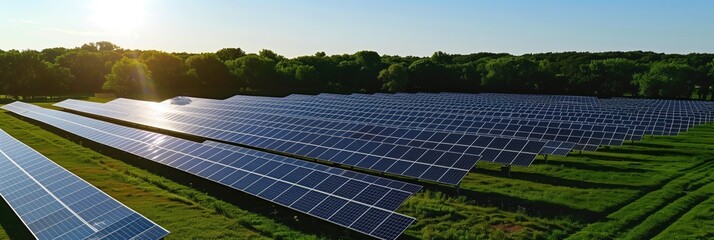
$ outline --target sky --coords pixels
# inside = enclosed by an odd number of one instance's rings
[[[371,0],[348,1],[334,0],[277,1],[203,0],[28,0],[24,1],[4,1],[0,10],[0,49],[41,49],[53,47],[73,48],[89,42],[110,41],[125,49],[161,50],[171,52],[213,52],[226,47],[238,47],[248,52],[257,52],[262,49],[269,49],[288,57],[310,55],[322,50],[330,55],[372,50],[381,54],[396,55],[427,56],[438,50],[449,53],[500,52],[515,54],[572,51],[588,51],[592,52],[641,50],[670,53],[714,52],[714,1],[704,0],[498,0],[471,1]]]

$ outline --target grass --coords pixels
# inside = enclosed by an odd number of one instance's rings
[[[419,222],[407,231],[407,235],[415,238],[434,239],[545,239],[603,239],[622,238],[635,239],[650,238],[668,225],[679,226],[677,234],[688,235],[682,231],[699,231],[699,235],[706,234],[708,230],[685,228],[690,221],[684,218],[675,219],[713,192],[708,187],[714,167],[714,144],[708,140],[714,138],[714,124],[696,127],[681,136],[647,138],[641,142],[626,144],[620,147],[601,148],[598,152],[574,153],[565,157],[549,156],[547,164],[542,158],[529,168],[512,168],[511,177],[503,176],[499,171],[500,165],[481,163],[462,182],[461,198],[439,193],[421,193],[409,200],[402,210],[406,213],[418,218]],[[711,214],[702,217],[712,218]]]
[[[708,199],[687,212],[677,221],[665,229],[660,234],[655,236],[653,239],[661,240],[676,239],[710,239],[714,238],[714,233],[711,229],[711,226],[714,226],[714,197],[710,196]]]
[[[418,219],[403,235],[408,239],[642,239],[701,239],[712,238],[714,233],[707,227],[714,224],[714,170],[714,124],[696,127],[679,136],[646,138],[642,141],[617,147],[602,148],[596,152],[573,153],[567,157],[549,156],[546,163],[541,157],[529,168],[513,167],[511,177],[503,176],[497,164],[481,163],[462,182],[459,195],[450,189],[425,184],[425,189],[408,200],[398,211]],[[0,127],[63,166],[171,231],[169,238],[254,239],[311,239],[326,238],[315,232],[306,232],[287,225],[270,214],[260,214],[214,198],[189,186],[179,184],[121,161],[100,154],[4,113],[0,113]],[[0,240],[8,237],[2,229],[7,225],[0,225]],[[40,103],[45,107],[50,107],[51,103]]]

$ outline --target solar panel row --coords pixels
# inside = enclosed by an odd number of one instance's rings
[[[373,126],[398,127],[403,129],[436,131],[470,135],[483,135],[517,137],[525,139],[546,140],[547,144],[540,154],[552,154],[563,155],[571,150],[579,143],[596,147],[598,141],[592,137],[594,133],[586,131],[572,131],[568,134],[557,135],[558,131],[568,131],[568,129],[560,129],[548,126],[535,128],[508,123],[504,124],[493,124],[489,122],[479,122],[457,117],[442,116],[438,119],[426,116],[389,115],[383,114],[378,115],[365,109],[361,111],[352,111],[343,105],[343,108],[337,109],[314,107],[309,107],[305,104],[298,104],[291,106],[284,104],[266,104],[262,102],[258,104],[225,104],[215,103],[201,104],[205,102],[211,102],[211,100],[194,98],[191,105],[183,106],[181,110],[202,109],[215,117],[221,118],[227,116],[238,114],[255,117],[262,115],[292,116],[309,119],[334,122],[345,122],[355,124],[369,124]],[[122,100],[123,105],[144,104],[139,101]],[[568,144],[564,141],[568,141],[574,144]],[[200,109],[193,107],[200,105]],[[115,106],[120,105],[114,102]]]
[[[329,99],[312,99],[308,101],[288,101],[276,99],[268,100],[261,98],[242,96],[240,102],[218,104],[214,101],[209,101],[210,104],[218,106],[222,109],[243,109],[252,106],[261,111],[283,111],[294,112],[298,111],[302,114],[331,119],[412,127],[419,129],[426,129],[442,131],[503,135],[532,135],[528,138],[556,141],[564,141],[579,144],[575,149],[596,148],[599,144],[608,145],[611,141],[617,146],[617,140],[624,140],[618,135],[614,135],[609,131],[604,131],[605,126],[586,124],[560,123],[549,121],[528,120],[521,123],[510,123],[495,125],[490,121],[474,115],[465,115],[461,113],[449,113],[449,110],[438,110],[420,109],[416,107],[401,108],[395,107],[388,101],[375,104],[339,98]],[[203,105],[204,99],[194,99],[193,105]],[[505,130],[515,133],[498,133]],[[626,127],[617,131],[627,131]],[[511,120],[523,120],[521,119],[507,119]],[[502,114],[501,110],[497,113]]]
[[[692,101],[669,101],[678,102],[677,106],[700,106],[698,112],[682,112],[687,110],[679,109],[677,115],[667,114],[657,111],[641,112],[643,111],[621,110],[602,107],[600,103],[581,107],[579,112],[570,112],[565,104],[573,104],[568,102],[540,104],[538,108],[531,109],[533,104],[527,99],[518,99],[512,96],[511,97],[518,100],[511,102],[502,101],[497,104],[481,101],[494,94],[377,94],[373,95],[357,94],[349,95],[321,94],[310,99],[311,102],[329,99],[333,101],[342,100],[342,103],[332,102],[341,106],[360,100],[359,105],[378,103],[383,105],[376,105],[362,106],[373,111],[381,107],[391,111],[399,107],[406,107],[408,111],[420,111],[431,110],[438,113],[450,112],[460,114],[477,114],[507,118],[536,118],[529,114],[538,113],[542,114],[539,118],[546,120],[563,120],[587,123],[602,123],[610,125],[632,127],[624,140],[639,140],[643,134],[654,135],[672,135],[685,130],[693,124],[702,123],[707,119],[711,120],[711,104]],[[445,99],[454,96],[468,96],[462,98],[481,98],[480,102],[459,102],[455,105],[453,100],[447,104],[435,101],[434,97]],[[242,100],[247,103],[251,97],[237,96],[228,100]],[[480,108],[485,109],[478,112],[470,109]],[[611,102],[611,100],[596,100],[600,102]],[[535,96],[539,97],[548,98],[548,96]],[[692,118],[699,121],[691,122]],[[620,120],[626,117],[630,120]],[[619,119],[614,122],[610,119]],[[601,106],[595,109],[593,106]]]
[[[658,122],[656,118],[650,115],[638,116],[630,116],[631,112],[621,113],[609,111],[589,110],[582,112],[570,112],[559,107],[555,107],[550,110],[537,108],[533,109],[524,103],[520,103],[505,105],[495,105],[486,103],[472,104],[474,103],[444,104],[440,104],[429,101],[420,103],[416,100],[408,101],[397,101],[383,97],[377,100],[363,96],[350,96],[337,97],[333,95],[320,95],[312,100],[317,102],[319,97],[332,99],[333,104],[358,104],[373,111],[385,110],[387,111],[400,110],[437,113],[441,114],[448,113],[453,113],[470,116],[484,116],[508,118],[522,118],[525,116],[513,116],[513,114],[530,114],[534,113],[543,114],[537,119],[548,120],[559,120],[552,117],[574,116],[581,117],[596,117],[601,118],[590,121],[580,121],[580,118],[572,118],[567,120],[572,121],[578,121],[584,124],[598,124],[603,123],[609,125],[608,121],[610,118],[627,117],[631,120],[640,120],[639,125],[647,124],[644,128],[650,131],[649,134],[661,135],[665,133],[672,134],[671,129],[665,129],[667,124],[666,119]],[[654,127],[658,132],[652,133]],[[336,100],[343,101],[338,103]]]
[[[545,145],[543,141],[487,136],[469,135],[420,130],[393,128],[301,119],[290,125],[278,122],[266,123],[257,123],[248,116],[242,118],[232,117],[225,119],[216,115],[205,114],[200,111],[185,111],[173,105],[146,103],[142,105],[112,106],[79,101],[67,100],[56,105],[68,109],[198,136],[272,150],[383,172],[450,184],[457,184],[473,166],[479,158],[506,164],[529,165]],[[321,125],[328,128],[310,128]]]
[[[234,146],[227,147],[209,143],[203,144],[151,132],[125,127],[72,114],[38,107],[33,105],[16,102],[2,107],[19,115],[39,121],[103,145],[123,151],[215,182],[292,209],[380,239],[396,239],[415,219],[393,212],[411,195],[420,190],[420,186],[326,166],[282,156]]]
[[[112,198],[93,186],[61,167],[29,147],[16,140],[0,129],[0,195],[18,216],[35,238],[40,239],[160,239],[166,236],[169,232]]]
[[[357,96],[351,95],[344,97],[337,97],[334,95],[324,95],[329,98],[355,101],[356,100],[363,101],[363,104],[374,103],[375,101],[382,104],[389,103],[394,107],[405,107],[417,105],[411,109],[423,110],[427,109],[451,112],[459,112],[465,114],[480,114],[476,111],[495,111],[499,113],[504,110],[516,110],[527,113],[530,111],[541,111],[545,110],[552,111],[546,113],[553,114],[560,114],[575,110],[569,110],[562,106],[552,106],[552,104],[546,104],[534,105],[525,101],[521,101],[505,104],[501,103],[497,104],[486,102],[478,102],[442,103],[436,102],[433,100],[427,100],[421,99],[421,97],[409,100],[388,98],[384,95],[380,98],[376,100],[362,95]],[[582,112],[604,114],[602,113],[619,114],[633,114],[629,111],[625,112],[612,112],[612,110],[600,111],[601,109],[591,109],[579,110]],[[323,97],[322,94],[317,97]],[[502,113],[502,116],[508,116]]]
[[[537,154],[550,154],[565,155],[572,150],[594,151],[601,145],[620,145],[627,140],[640,140],[644,134],[669,135],[679,133],[707,116],[708,107],[676,116],[664,114],[658,115],[659,110],[650,108],[646,111],[612,111],[613,104],[591,97],[484,94],[418,94],[357,94],[349,95],[321,94],[316,96],[296,95],[284,98],[237,96],[224,100],[215,100],[184,97],[168,100],[162,104],[125,99],[118,99],[105,104],[99,104],[68,100],[56,105],[63,108],[217,140],[250,146],[410,177],[456,185],[477,159],[500,163],[528,166]]]

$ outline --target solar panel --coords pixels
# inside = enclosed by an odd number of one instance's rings
[[[582,150],[587,145],[597,147],[602,141],[595,138],[596,133],[585,130],[579,131],[574,131],[556,126],[550,127],[523,129],[521,125],[515,123],[493,124],[486,122],[460,118],[459,116],[441,116],[437,118],[422,116],[413,119],[404,115],[396,115],[382,114],[375,116],[374,112],[367,109],[360,111],[352,111],[343,104],[324,107],[305,107],[311,103],[302,103],[292,106],[283,102],[252,104],[222,103],[218,101],[192,98],[192,105],[186,105],[180,109],[184,111],[194,110],[211,115],[216,119],[233,120],[230,116],[240,114],[253,119],[269,119],[276,121],[285,122],[285,116],[297,117],[305,119],[315,119],[314,124],[321,125],[320,121],[339,122],[344,122],[356,124],[368,124],[375,126],[396,127],[406,129],[446,132],[468,135],[485,135],[524,138],[528,138],[532,140],[546,140],[549,147],[540,154],[566,154],[580,143],[584,146],[575,150]],[[122,100],[123,105],[139,105],[146,104],[146,102],[133,100]],[[562,131],[569,131],[569,134],[557,134]],[[577,144],[562,143],[563,141],[569,142]]]
[[[510,136],[514,136],[551,141],[577,143],[572,147],[578,150],[589,148],[595,148],[599,145],[621,145],[625,137],[624,133],[619,135],[603,131],[604,127],[597,128],[596,123],[578,124],[561,122],[515,119],[501,119],[477,117],[443,111],[414,111],[406,109],[393,108],[389,102],[373,105],[366,105],[362,102],[335,100],[286,101],[281,99],[244,97],[248,100],[238,102],[236,97],[231,101],[222,101],[199,99],[195,98],[191,105],[183,106],[187,108],[194,106],[202,108],[214,108],[214,114],[219,116],[228,115],[230,111],[253,112],[267,114],[277,114],[344,121],[394,126],[409,128],[469,134]],[[525,126],[538,126],[538,128],[521,129]],[[621,127],[618,131],[627,131],[626,127]],[[131,101],[124,101],[124,104],[131,104]],[[563,145],[557,142],[550,145]]]
[[[99,143],[221,184],[274,203],[380,239],[396,239],[415,219],[394,212],[406,199],[421,188],[420,186],[321,165],[291,158],[235,146],[230,148],[198,143],[165,135],[121,126],[59,111],[45,109],[32,105],[16,102],[2,107],[5,109]]]
[[[482,96],[490,96],[487,94],[472,95],[479,100],[469,101],[450,102],[438,101],[432,98],[417,97],[405,98],[398,98],[397,95],[380,95],[380,100],[376,100],[363,95],[351,95],[347,97],[337,97],[333,95],[325,95],[332,100],[349,100],[355,104],[355,99],[361,101],[365,101],[369,103],[380,102],[389,103],[390,108],[397,109],[404,106],[411,106],[418,105],[421,110],[428,109],[439,111],[459,111],[472,112],[468,114],[484,114],[484,111],[490,111],[491,116],[497,116],[508,117],[511,111],[516,110],[522,113],[532,113],[533,110],[546,115],[547,117],[558,114],[570,114],[574,112],[585,113],[591,115],[612,114],[624,116],[631,116],[643,118],[648,124],[658,123],[657,118],[663,117],[658,114],[650,114],[637,111],[622,111],[617,108],[611,108],[591,106],[573,106],[565,104],[541,103],[533,103],[526,99],[520,99],[516,102],[500,101],[492,101],[488,98]],[[675,133],[670,129],[648,129],[648,131],[656,135],[671,135]]]
[[[288,102],[297,106],[312,105],[322,102],[339,106],[341,110],[346,108],[350,109],[349,105],[359,106],[371,113],[385,111],[389,112],[410,111],[415,115],[419,112],[428,111],[439,114],[447,113],[506,118],[518,118],[580,122],[584,124],[607,124],[606,128],[616,129],[602,132],[611,136],[606,136],[602,145],[619,145],[625,140],[640,140],[644,134],[651,135],[673,135],[686,130],[694,124],[700,124],[710,120],[712,116],[712,104],[700,101],[652,100],[600,100],[593,97],[529,95],[467,94],[418,94],[376,94],[372,95],[360,94],[345,95],[329,94],[321,94],[309,99],[304,98],[289,101],[272,98],[255,98],[247,96],[236,96],[223,101],[253,105],[258,102],[262,104],[266,102]],[[620,138],[623,134],[620,127],[630,128],[624,135],[624,139]],[[657,105],[653,107],[646,104]],[[631,102],[633,106],[627,105]],[[642,104],[637,102],[647,102]]]
[[[454,185],[460,182],[479,158],[505,164],[530,164],[546,143],[541,141],[481,136],[461,137],[457,134],[438,133],[426,131],[391,131],[389,138],[374,140],[375,136],[364,140],[358,133],[352,132],[348,134],[331,129],[307,129],[298,125],[310,125],[303,122],[289,124],[277,122],[259,124],[247,117],[244,121],[230,121],[217,119],[213,116],[205,116],[199,113],[188,113],[176,111],[155,112],[156,105],[139,106],[129,106],[118,110],[87,102],[66,100],[56,105],[64,108],[164,129],[186,133],[198,136],[283,152],[383,172]],[[494,139],[508,142],[513,148],[506,149],[490,145]],[[388,130],[362,126],[359,130],[365,132],[380,132]],[[145,114],[141,112],[154,112],[154,114]],[[168,108],[173,106],[161,106]]]
[[[430,102],[422,102],[418,99],[410,101],[401,102],[385,98],[381,100],[376,100],[361,96],[355,99],[351,96],[342,98],[332,97],[325,101],[330,101],[341,106],[344,105],[354,104],[360,107],[374,112],[387,111],[393,111],[397,112],[402,111],[425,113],[447,114],[451,113],[468,116],[482,116],[506,118],[516,118],[546,120],[563,120],[580,122],[584,124],[612,124],[605,122],[610,118],[602,118],[595,121],[582,121],[578,118],[560,119],[555,119],[554,117],[570,116],[572,113],[560,106],[555,106],[543,105],[549,109],[534,108],[525,103],[506,105],[499,104],[481,103],[476,104],[470,103],[463,103],[450,105],[446,104]],[[617,114],[623,114],[608,110],[604,111],[598,111],[589,109],[584,112],[588,117]],[[537,112],[543,116],[534,117],[530,115]],[[644,116],[634,116],[636,121]],[[320,101],[317,99],[311,99],[312,102]],[[645,120],[651,120],[649,116]],[[646,121],[645,123],[653,122],[655,121]],[[613,133],[604,132],[608,135]],[[304,102],[300,104],[309,104]],[[621,116],[630,116],[626,114]]]
[[[158,225],[127,207],[75,175],[56,164],[31,148],[15,139],[0,129],[0,195],[9,205],[36,239],[163,239],[169,232]]]

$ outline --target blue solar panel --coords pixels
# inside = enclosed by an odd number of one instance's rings
[[[394,212],[406,199],[421,188],[420,186],[330,167],[282,156],[234,146],[226,147],[219,147],[209,143],[203,144],[151,132],[134,129],[58,111],[40,108],[32,105],[17,102],[2,107],[19,115],[37,120],[95,142],[142,157],[233,188],[272,202],[381,239],[396,239],[415,219]],[[326,217],[327,212],[335,213],[348,206],[355,206],[379,214],[373,215],[360,215],[350,222],[331,215]],[[358,224],[364,222],[378,222],[377,226]],[[385,221],[375,217],[388,217],[391,221]]]
[[[99,190],[91,185],[0,130],[0,195],[8,204],[36,239],[159,239],[165,237],[169,232]]]
[[[531,139],[538,139],[558,142],[556,134],[545,134],[546,127],[542,131],[540,137],[536,138],[532,137],[541,129],[522,130],[519,123],[510,123],[495,125],[464,118],[458,115],[434,114],[428,116],[410,117],[419,113],[394,113],[388,108],[383,111],[375,107],[365,107],[358,104],[347,102],[337,104],[328,102],[322,104],[317,101],[306,101],[296,102],[264,97],[249,97],[261,100],[236,103],[225,101],[192,98],[192,104],[180,109],[184,111],[195,106],[201,108],[210,108],[212,111],[201,111],[204,113],[213,115],[220,118],[233,115],[237,112],[246,113],[252,118],[276,116],[293,116],[305,118],[318,119],[356,123],[365,123],[419,130],[431,130],[464,134],[491,135],[527,137]],[[570,133],[565,140],[577,143],[598,145],[600,141],[592,137],[593,133],[586,131]],[[142,104],[142,101],[128,100],[118,100],[114,106],[137,104]],[[561,145],[564,147],[576,145]],[[563,128],[558,126],[552,126],[556,128]],[[551,145],[561,146],[555,143]],[[565,149],[566,153],[571,149]],[[369,133],[373,135],[378,133]]]
[[[349,109],[351,105],[358,109],[372,113],[380,113],[388,112],[396,114],[402,112],[407,112],[400,114],[412,116],[423,116],[423,114],[435,114],[442,116],[445,114],[458,114],[464,116],[480,116],[502,117],[514,118],[514,111],[529,113],[532,111],[529,103],[520,100],[518,104],[505,105],[501,102],[461,102],[457,103],[449,102],[438,102],[431,99],[425,100],[423,95],[416,95],[410,98],[395,99],[395,95],[385,95],[379,98],[372,96],[353,95],[347,96],[341,95],[337,96],[327,95],[321,95],[308,101],[294,102],[295,104],[302,105],[313,105],[319,102],[327,103],[327,106],[334,105]],[[242,105],[246,103],[252,104],[251,97],[238,96],[225,101],[235,101],[247,99]],[[562,106],[555,106],[549,111],[556,111],[565,112]],[[553,114],[553,112],[549,112],[545,118],[538,118],[538,120],[548,120]],[[582,122],[586,124],[600,124],[600,122]],[[264,99],[260,99],[261,103],[266,101]],[[587,110],[588,114],[594,110]],[[549,103],[543,106],[551,106]]]
[[[57,105],[70,109],[174,131],[251,146],[299,155],[332,162],[400,175],[457,185],[460,179],[452,176],[465,176],[478,159],[482,159],[511,165],[512,160],[495,154],[488,158],[479,157],[480,153],[487,149],[499,152],[508,150],[491,148],[487,143],[469,143],[464,150],[452,151],[453,144],[438,144],[442,136],[431,132],[426,139],[413,141],[399,142],[399,140],[409,140],[393,134],[377,141],[373,135],[370,139],[361,139],[352,136],[357,133],[343,130],[318,129],[310,130],[301,129],[293,125],[281,127],[281,123],[257,124],[248,119],[244,121],[227,121],[188,112],[171,111],[153,116],[138,113],[142,111],[151,111],[152,106],[123,108],[114,110],[79,101],[65,101]],[[414,154],[393,157],[403,151],[403,147],[440,152],[432,159],[421,157],[409,159]],[[441,159],[445,152],[459,153],[466,156],[455,159]],[[524,157],[534,159],[538,152],[517,152]],[[426,166],[428,171],[418,173],[417,171]],[[529,140],[542,146],[545,142]],[[357,144],[364,144],[357,150],[353,150]],[[435,173],[445,173],[439,177],[435,177]],[[393,130],[394,134],[404,134]],[[346,128],[358,125],[345,125]],[[448,183],[440,178],[449,179]],[[424,131],[416,131],[420,133],[427,133]],[[367,128],[360,125],[360,129]],[[386,167],[384,162],[390,163]]]
[[[446,122],[445,129],[458,128],[447,125],[455,122],[460,123],[463,117],[476,116],[498,118],[502,121],[517,121],[530,120],[519,124],[528,125],[531,120],[545,121],[565,121],[598,127],[595,129],[572,128],[573,133],[563,136],[560,132],[556,140],[572,142],[581,133],[575,134],[576,130],[596,131],[597,135],[590,136],[585,146],[582,137],[574,149],[594,149],[599,145],[620,145],[626,140],[640,140],[644,134],[653,135],[673,135],[686,130],[694,124],[700,124],[712,120],[713,104],[701,101],[613,99],[600,100],[593,97],[500,94],[376,94],[372,95],[358,94],[349,95],[323,94],[309,98],[302,97],[295,99],[259,98],[247,96],[236,96],[223,101],[198,99],[193,105],[204,103],[217,104],[234,103],[241,107],[268,108],[272,111],[299,112],[309,111],[321,117],[335,117],[357,121],[362,121],[366,118],[373,118],[385,123],[392,123],[406,119],[421,121],[426,117],[437,116],[441,121]],[[531,134],[528,138],[543,137],[539,134]],[[597,138],[602,138],[602,143],[590,142]],[[509,131],[490,133],[510,135]],[[558,130],[565,130],[565,126],[559,125]],[[422,127],[430,128],[432,124],[426,124]],[[394,116],[386,120],[384,116]],[[525,137],[523,133],[518,133],[520,137]],[[449,119],[459,119],[453,122]]]

